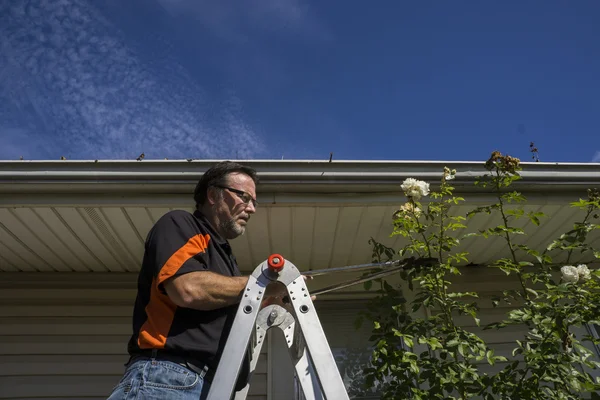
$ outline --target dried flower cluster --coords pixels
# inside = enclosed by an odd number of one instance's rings
[[[413,204],[413,203],[408,202],[403,205],[394,214],[394,219],[402,218],[409,219],[413,218],[413,216],[417,218],[419,218],[421,214],[421,209]]]
[[[512,157],[507,155],[503,156],[499,151],[494,151],[486,162],[485,166],[487,170],[492,170],[497,166],[503,171],[513,174],[515,174],[520,164],[520,159]]]
[[[532,159],[537,162],[539,162],[538,148],[535,146],[534,142],[530,142],[530,151],[532,154]]]
[[[564,266],[561,268],[562,278],[565,282],[569,282],[576,283],[582,281],[588,280],[592,277],[588,268],[585,264],[581,264],[576,267],[569,265]]]
[[[456,175],[456,169],[452,169],[452,170],[447,167],[444,167],[443,178],[445,181],[449,181],[450,180],[455,179]]]

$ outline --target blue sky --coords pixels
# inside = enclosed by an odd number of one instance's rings
[[[45,0],[0,0],[0,159],[116,159],[134,159],[143,151],[148,159],[202,158],[327,159],[332,151],[334,159],[385,160],[483,160],[495,149],[530,161],[529,142],[535,141],[541,161],[564,162],[600,161],[600,0],[412,1],[339,1],[277,0]]]

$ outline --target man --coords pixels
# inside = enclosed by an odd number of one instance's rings
[[[211,379],[215,371],[248,279],[242,276],[228,241],[243,234],[250,218],[257,208],[256,194],[257,174],[252,168],[228,161],[219,163],[208,170],[198,182],[194,194],[196,209],[193,214],[183,211],[172,211],[163,216],[153,227],[147,236],[143,262],[138,281],[138,291],[133,314],[133,334],[127,346],[131,356],[122,379],[113,391],[108,400],[143,399],[205,399],[208,393]],[[245,386],[249,378],[249,356],[247,355],[238,380],[238,389]],[[274,290],[267,290],[264,296],[275,296]]]

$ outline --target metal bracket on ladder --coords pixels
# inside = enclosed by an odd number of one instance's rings
[[[218,400],[231,399],[240,370],[249,345],[252,345],[252,358],[250,370],[254,371],[267,331],[272,328],[281,329],[285,337],[290,355],[295,367],[295,372],[307,400],[328,399],[349,399],[346,390],[302,275],[295,265],[278,254],[274,254],[256,268],[250,277],[239,306],[227,341],[208,394],[208,400]],[[266,287],[273,282],[279,282],[286,287],[290,302],[284,306],[274,304],[261,307]],[[235,394],[235,400],[246,399],[249,385]]]

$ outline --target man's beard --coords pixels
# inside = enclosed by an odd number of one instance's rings
[[[221,230],[224,234],[226,239],[234,239],[244,234],[245,232],[245,226],[242,226],[236,222],[236,218],[231,218],[221,222]]]

